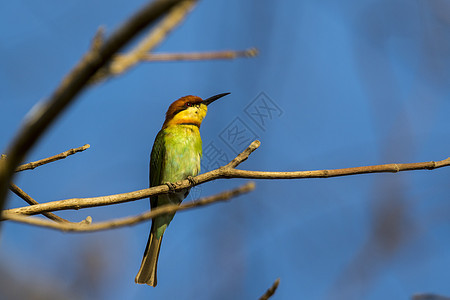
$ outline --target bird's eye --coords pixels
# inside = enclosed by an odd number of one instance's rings
[[[193,105],[189,102],[188,101],[185,105],[188,107],[191,107]]]

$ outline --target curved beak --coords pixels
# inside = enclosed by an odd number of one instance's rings
[[[208,98],[204,100],[203,101],[204,104],[208,106],[209,105],[216,100],[225,96],[231,93],[222,93],[217,95],[216,95]]]

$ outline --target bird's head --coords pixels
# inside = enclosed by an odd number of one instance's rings
[[[166,118],[162,128],[165,128],[175,125],[194,125],[200,127],[201,123],[206,115],[207,111],[207,107],[213,102],[218,99],[229,94],[230,93],[223,93],[211,97],[207,99],[203,100],[199,97],[190,95],[182,97],[171,104],[166,114]]]

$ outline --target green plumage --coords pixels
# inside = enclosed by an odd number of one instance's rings
[[[198,127],[194,125],[181,125],[171,126],[162,129],[157,135],[152,149],[150,163],[150,186],[157,186],[169,182],[173,183],[187,178],[190,176],[196,176],[200,171],[200,162],[202,154],[202,143]],[[153,219],[149,237],[141,266],[135,280],[138,283],[144,283],[154,286],[157,284],[156,274],[158,258],[162,239],[164,232],[174,216],[174,214],[160,216]],[[178,192],[155,196],[150,197],[151,209],[169,204],[180,204],[190,191],[186,189]]]
[[[190,95],[181,98],[172,103],[167,111],[165,121],[154,142],[151,154],[150,165],[150,187],[157,186],[167,183],[172,183],[184,180],[191,176],[196,176],[200,171],[202,151],[202,143],[199,128],[207,112],[207,106],[229,93],[222,93],[203,100],[199,97]],[[149,237],[139,271],[135,279],[135,283],[157,286],[157,265],[163,234],[175,215],[171,214],[157,217],[153,219]],[[170,204],[180,204],[189,193],[189,188],[181,191],[150,197],[150,203],[152,209]]]
[[[202,153],[202,143],[198,127],[193,125],[180,125],[169,127],[161,130],[156,137],[151,154],[150,167],[150,186],[157,186],[169,182],[175,182],[186,179],[189,176],[196,176],[200,171],[200,164]],[[180,204],[182,200],[186,197],[189,191],[187,190],[181,192],[150,197],[151,209],[164,205],[171,204]],[[152,225],[152,231],[156,230],[156,238],[160,238],[164,232],[165,229],[173,218],[174,214],[157,217]]]

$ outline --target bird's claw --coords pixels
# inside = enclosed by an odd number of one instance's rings
[[[170,182],[166,182],[165,184],[167,185],[169,189],[169,193],[175,193],[176,191],[175,186],[174,184]]]
[[[189,181],[192,187],[193,186],[197,184],[197,182],[194,177],[190,176],[188,176],[187,179]]]

